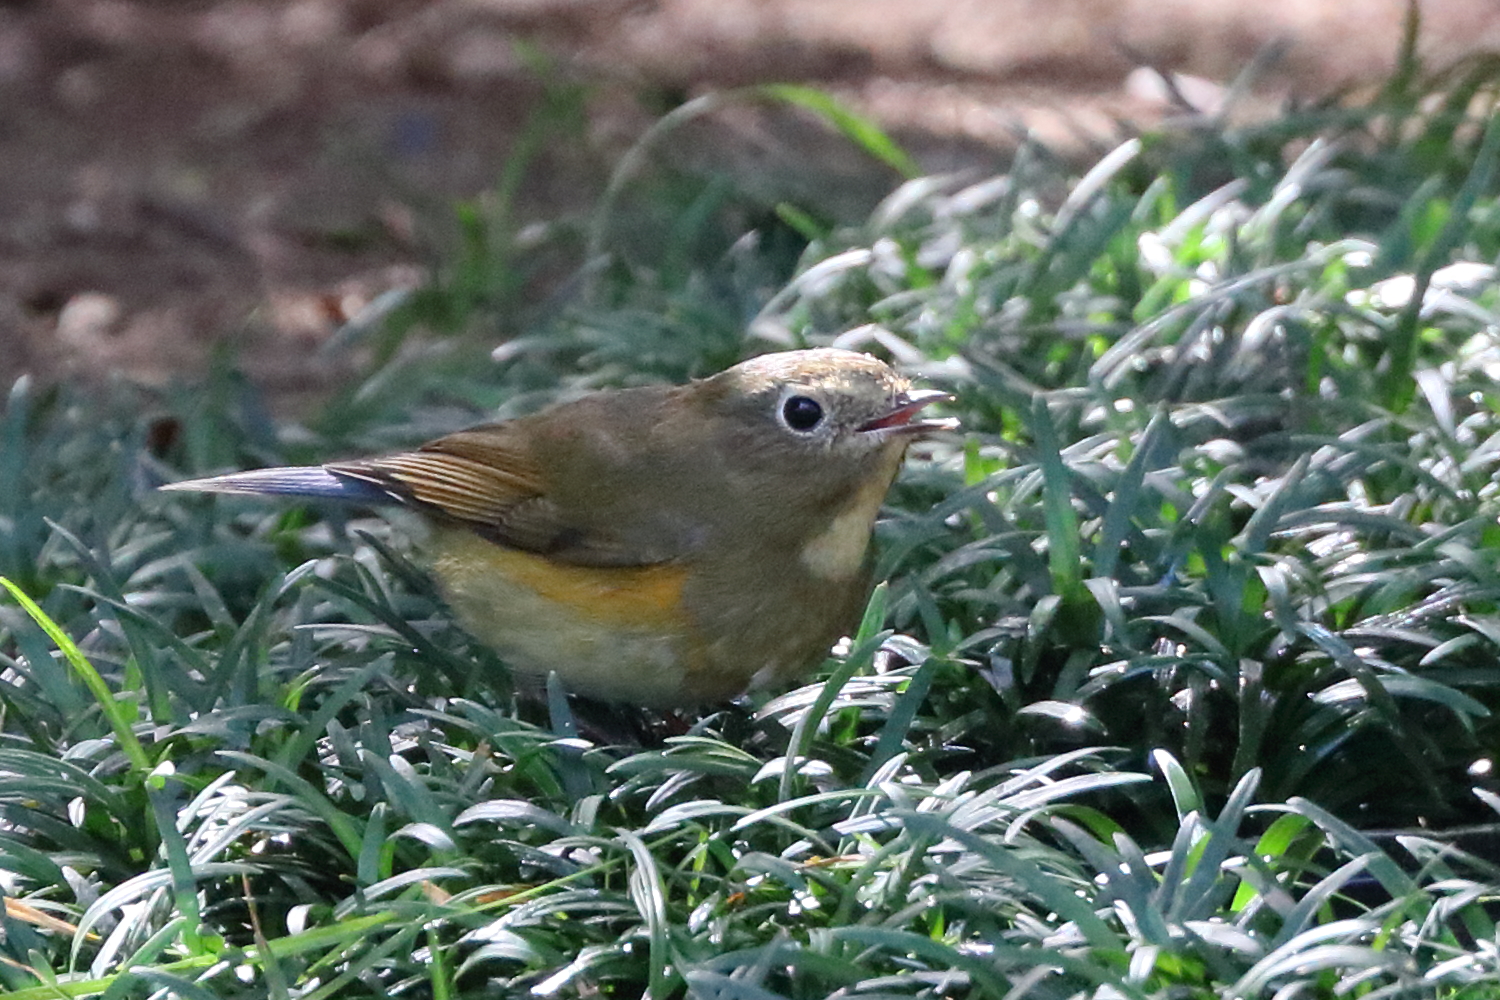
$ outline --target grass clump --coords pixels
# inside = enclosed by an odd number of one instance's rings
[[[1129,142],[1056,199],[1057,178],[1032,159],[999,179],[918,178],[901,187],[864,225],[823,233],[774,295],[781,259],[748,240],[679,280],[610,270],[587,306],[563,308],[485,368],[462,341],[389,351],[368,381],[304,428],[277,428],[230,375],[142,420],[136,407],[17,386],[0,423],[0,571],[11,583],[0,611],[0,890],[5,895],[0,981],[16,997],[697,996],[1491,996],[1496,982],[1493,851],[1446,828],[1494,823],[1497,676],[1495,300],[1497,131],[1439,117],[1417,120],[1395,100],[1336,136],[1297,143],[1272,130]],[[899,485],[881,535],[885,575],[859,632],[813,684],[761,704],[724,708],[675,731],[645,713],[610,712],[647,740],[612,745],[586,707],[517,696],[496,658],[453,627],[390,523],[353,512],[151,494],[175,471],[304,461],[412,444],[485,409],[510,414],[592,387],[706,373],[742,354],[745,317],[757,347],[836,343],[877,349],[954,392],[965,435],[922,450]],[[1440,130],[1471,155],[1464,170],[1409,168]]]
[[[1497,132],[1491,128],[1439,224],[1417,233],[1413,206],[1359,214],[1342,202],[1367,198],[1351,174],[1370,165],[1353,140],[1311,143],[1257,204],[1240,178],[1186,201],[1168,174],[1140,186],[1126,169],[1150,154],[1143,142],[1124,145],[1050,215],[1010,177],[974,185],[917,181],[896,194],[856,242],[831,247],[758,321],[758,330],[798,342],[821,340],[859,318],[881,323],[862,335],[915,358],[957,389],[966,430],[962,490],[924,491],[931,508],[894,526],[896,559],[922,564],[896,593],[896,620],[984,669],[1014,721],[1004,755],[1096,740],[1139,748],[1168,746],[1220,793],[1258,766],[1274,795],[1305,794],[1366,825],[1478,819],[1485,811],[1466,791],[1495,745],[1492,641],[1484,624],[1497,596],[1487,551],[1494,542],[1493,260],[1500,249],[1478,224],[1492,211]],[[1427,185],[1412,194],[1430,208],[1443,199]],[[1374,756],[1401,762],[1389,770],[1369,766]]]

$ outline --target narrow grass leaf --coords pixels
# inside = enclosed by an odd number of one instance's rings
[[[178,913],[183,917],[183,943],[190,955],[203,953],[203,943],[200,936],[201,914],[199,910],[194,866],[189,858],[185,839],[178,826],[179,820],[174,810],[175,801],[168,792],[168,782],[163,780],[158,773],[153,773],[147,784],[147,792],[151,805],[157,831],[172,879],[171,886]]]
[[[1093,551],[1093,575],[1102,578],[1114,578],[1120,557],[1131,530],[1131,520],[1137,513],[1142,503],[1142,489],[1148,464],[1153,461],[1170,422],[1165,406],[1158,406],[1133,450],[1125,468],[1114,484],[1109,506],[1106,510]]]
[[[27,595],[9,579],[0,576],[0,583],[26,612],[45,632],[62,653],[91,693],[110,724],[118,744],[138,774],[144,776],[153,766],[149,756],[133,732],[133,723],[125,715],[120,703],[98,672],[61,628]]]
[[[1047,529],[1048,558],[1054,593],[1066,603],[1077,599],[1081,590],[1080,539],[1078,520],[1072,506],[1071,477],[1063,462],[1055,426],[1045,399],[1039,396],[1033,402],[1031,414],[1031,428],[1036,440],[1036,457],[1043,476],[1044,513]]]
[[[73,941],[73,958],[75,962],[87,939],[89,934],[106,915],[159,889],[172,887],[175,874],[167,869],[154,869],[131,878],[110,889],[91,904],[79,918]],[[215,862],[192,867],[191,876],[195,882],[203,880],[243,874],[254,874],[257,870],[255,866],[236,862]]]
[[[779,797],[784,801],[792,798],[795,793],[793,786],[799,769],[806,759],[816,733],[842,689],[859,669],[869,665],[875,652],[889,634],[881,631],[886,618],[890,586],[883,581],[873,589],[852,647],[843,660],[837,663],[833,672],[821,686],[814,702],[797,720],[794,726],[780,780]]]
[[[908,828],[934,837],[954,840],[1008,876],[1065,920],[1075,925],[1086,941],[1103,956],[1123,953],[1123,943],[1110,928],[1094,911],[1088,901],[1079,897],[1069,883],[1016,852],[1008,845],[957,827],[938,816],[902,812],[899,819]]]
[[[896,698],[890,709],[875,746],[857,782],[863,786],[869,785],[872,776],[901,751],[908,738],[913,724],[928,695],[935,676],[943,661],[929,653],[920,663]]]
[[[649,938],[648,971],[648,995],[655,1000],[665,1000],[671,988],[670,960],[667,937],[669,921],[667,910],[665,885],[655,857],[649,847],[634,834],[624,829],[616,832],[617,839],[625,844],[633,860],[629,873],[630,896],[647,928]]]
[[[1500,116],[1491,114],[1465,181],[1450,205],[1441,230],[1429,245],[1423,249],[1414,274],[1414,289],[1399,316],[1390,338],[1385,370],[1380,377],[1383,403],[1396,413],[1404,412],[1415,396],[1413,373],[1418,354],[1419,328],[1427,293],[1434,273],[1446,260],[1449,253],[1464,239],[1470,225],[1470,215],[1479,196],[1492,188],[1497,167],[1500,163]]]
[[[912,158],[872,120],[855,113],[822,89],[791,84],[770,84],[755,88],[756,92],[778,101],[804,108],[820,116],[869,155],[909,178],[916,177],[920,172]]]
[[[1159,748],[1151,752],[1151,759],[1161,772],[1167,783],[1179,821],[1183,820],[1191,814],[1200,813],[1203,808],[1202,798],[1190,776],[1177,759],[1167,750]]]
[[[232,750],[220,750],[218,756],[260,770],[282,787],[287,789],[293,799],[302,807],[323,821],[338,840],[350,858],[360,857],[363,836],[356,818],[343,812],[319,789],[287,767],[256,755]]]
[[[1287,807],[1305,816],[1319,827],[1340,850],[1365,860],[1369,869],[1392,898],[1400,898],[1419,893],[1421,887],[1408,875],[1368,837],[1317,804],[1299,796],[1288,799]]]

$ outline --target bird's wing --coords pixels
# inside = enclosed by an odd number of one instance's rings
[[[644,566],[669,560],[670,554],[643,550],[597,524],[585,524],[549,495],[547,483],[534,458],[497,424],[449,435],[414,451],[370,459],[330,464],[325,468],[335,476],[370,483],[411,504],[447,520],[461,524],[494,543],[581,565],[604,566]]]

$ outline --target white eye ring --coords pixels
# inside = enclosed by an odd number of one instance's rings
[[[807,434],[815,430],[823,421],[825,414],[824,407],[815,399],[809,396],[800,394],[789,396],[780,402],[778,415],[783,424],[797,434]]]

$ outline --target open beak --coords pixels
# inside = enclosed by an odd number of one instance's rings
[[[915,419],[923,408],[931,404],[951,400],[952,396],[948,393],[937,390],[918,390],[903,394],[895,407],[885,414],[857,427],[859,432],[877,432],[883,435],[909,435],[918,436],[939,431],[956,429],[959,425],[957,419],[947,418],[923,420]]]

